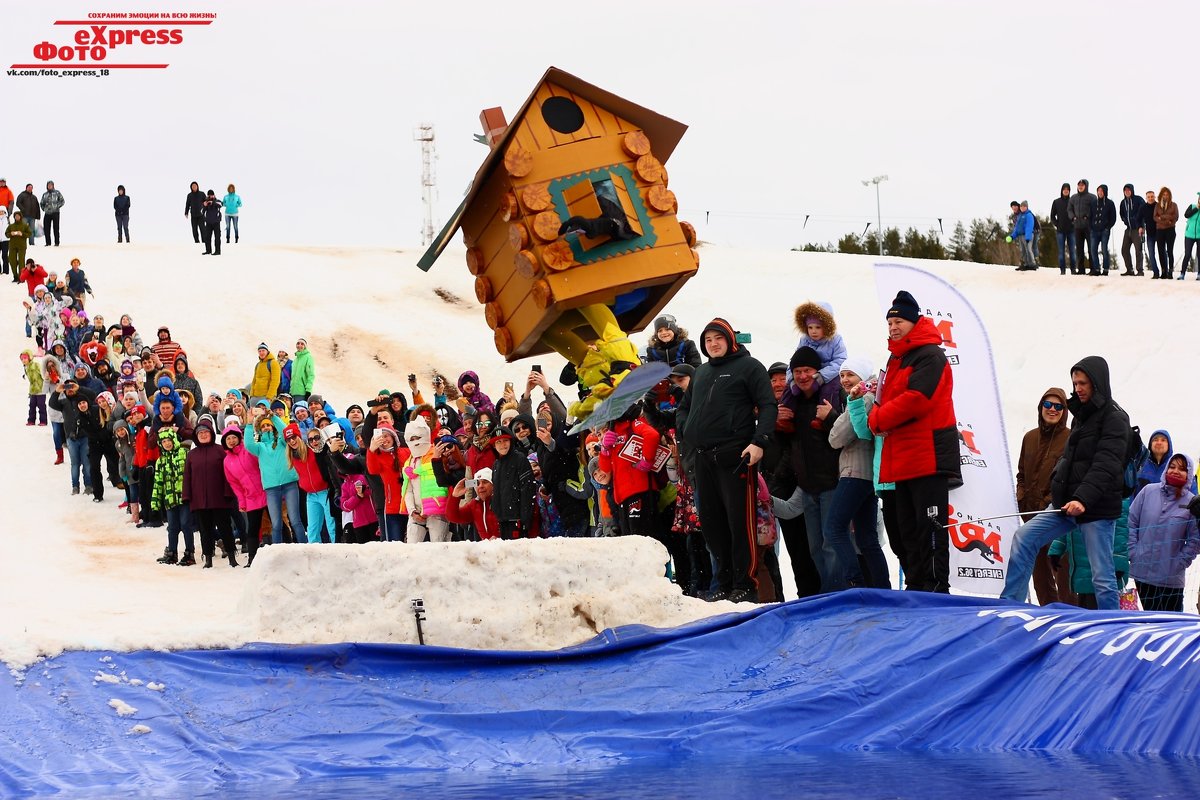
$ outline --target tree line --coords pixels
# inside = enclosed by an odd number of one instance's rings
[[[984,219],[974,218],[968,226],[959,220],[945,244],[938,229],[932,228],[924,234],[912,226],[902,233],[895,227],[885,229],[883,236],[883,255],[888,256],[929,259],[952,260],[1001,265],[1016,265],[1020,263],[1019,246],[1004,242],[1010,228],[991,217]],[[809,244],[791,249],[803,252],[822,252],[875,255],[879,253],[879,237],[877,232],[870,232],[863,236],[849,233],[841,237],[837,243]],[[1057,255],[1055,231],[1048,218],[1038,217],[1041,226],[1038,236],[1038,266],[1057,266]]]

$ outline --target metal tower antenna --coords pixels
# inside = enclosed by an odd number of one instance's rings
[[[421,182],[424,211],[424,219],[421,234],[421,242],[423,246],[431,244],[435,235],[434,214],[433,206],[436,195],[436,180],[434,166],[434,162],[436,158],[435,145],[435,135],[433,125],[426,123],[413,130],[413,140],[421,142],[422,170]]]

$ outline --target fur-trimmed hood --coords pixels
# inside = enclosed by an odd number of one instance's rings
[[[825,330],[825,339],[831,339],[836,333],[836,326],[831,305],[823,301],[816,302],[807,301],[796,308],[794,318],[797,329],[802,334],[807,334],[807,318],[814,317],[820,320]]]

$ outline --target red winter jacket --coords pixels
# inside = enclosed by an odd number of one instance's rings
[[[641,436],[643,451],[643,462],[652,462],[662,436],[652,427],[640,417],[632,421],[627,420],[614,423],[613,430],[618,436],[618,442],[607,455],[602,450],[599,460],[599,467],[612,475],[612,490],[614,502],[620,504],[630,497],[654,489],[653,473],[638,468],[636,464],[619,455],[633,435]]]
[[[157,437],[151,431],[150,425],[145,422],[138,426],[135,438],[135,452],[133,464],[139,468],[147,466],[157,461],[160,454],[157,444]]]
[[[464,505],[462,499],[454,496],[453,492],[449,492],[447,498],[447,520],[455,524],[473,524],[481,539],[493,539],[499,535],[499,523],[490,503],[485,503],[476,499]]]
[[[391,453],[380,450],[368,450],[366,456],[366,465],[369,473],[381,477],[385,495],[385,514],[408,513],[403,510],[403,499],[401,485],[402,476],[401,468],[410,456],[410,452],[405,448],[398,448]]]
[[[941,347],[943,337],[929,318],[921,317],[909,335],[900,340],[889,341],[890,355],[876,404],[869,413],[869,426],[873,433],[884,435],[879,478],[879,482],[894,482],[935,475],[950,477],[952,487],[961,484],[958,432],[952,397],[953,385],[952,369]]]

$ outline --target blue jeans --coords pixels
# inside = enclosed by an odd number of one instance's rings
[[[1056,233],[1058,252],[1058,263],[1061,271],[1065,271],[1067,267],[1066,257],[1069,252],[1070,262],[1070,267],[1072,271],[1076,270],[1078,261],[1075,244],[1075,238],[1072,232],[1062,232],[1060,231]]]
[[[295,536],[298,540],[302,516],[300,508],[298,483],[294,481],[286,484],[266,489],[268,507],[272,525],[272,543],[278,544],[283,542],[283,506],[286,501],[288,516]]]
[[[1004,590],[1000,597],[1021,602],[1026,601],[1034,563],[1040,548],[1078,527],[1083,538],[1091,570],[1097,605],[1099,610],[1119,610],[1119,597],[1113,555],[1116,520],[1112,519],[1078,523],[1075,519],[1060,513],[1039,515],[1019,528],[1014,535],[1010,551]]]
[[[182,530],[185,546],[185,552],[194,553],[194,538],[191,526],[184,524],[189,511],[185,506],[180,505],[165,509],[168,538],[168,549],[177,553],[179,536]]]
[[[887,564],[880,545],[877,526],[878,504],[872,481],[845,477],[840,479],[833,496],[832,507],[827,519],[825,538],[835,551],[843,579],[849,584],[863,587],[890,589]],[[858,557],[860,552],[870,573],[870,579],[864,578]],[[854,527],[854,538],[852,542],[849,528],[852,522]]]
[[[88,461],[89,443],[86,437],[66,439],[66,446],[69,453],[71,485],[73,489],[78,489],[80,485],[80,478],[82,475],[83,485],[91,487],[90,471],[87,467]]]
[[[406,543],[406,532],[408,521],[408,515],[394,514],[385,514],[383,529],[384,533],[383,541]]]
[[[844,576],[838,568],[838,556],[831,543],[825,535],[825,531],[829,530],[829,517],[832,509],[835,490],[831,489],[817,494],[803,492],[804,514],[810,553],[821,580],[821,592],[837,591],[846,588]]]
[[[65,432],[64,423],[60,422],[50,422],[53,444],[56,451],[64,448],[65,438]]]
[[[225,233],[227,241],[229,240],[231,223],[235,239],[239,238],[238,223],[238,215],[226,215],[226,229]]]
[[[1146,248],[1149,265],[1153,275],[1157,278],[1159,274],[1157,262],[1156,243],[1156,238],[1146,235]]]
[[[1109,243],[1111,231],[1107,230],[1093,230],[1090,235],[1091,237],[1090,248],[1093,254],[1097,254],[1095,260],[1102,260],[1102,273],[1108,273],[1110,266],[1110,260]],[[1101,266],[1093,262],[1093,272]]]
[[[336,542],[337,527],[329,508],[328,499],[328,489],[319,492],[307,493],[306,498],[307,520],[307,537],[308,543],[321,543],[321,532],[323,524],[327,528],[330,543]]]

